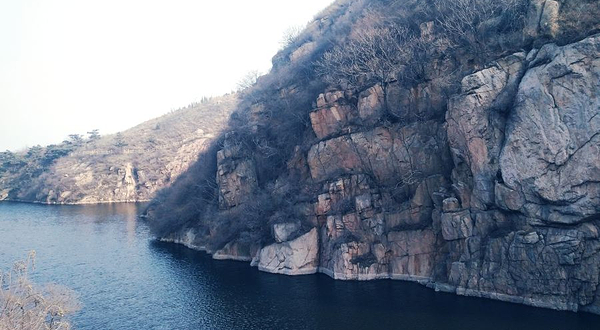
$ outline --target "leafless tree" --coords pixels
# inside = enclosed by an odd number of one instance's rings
[[[28,273],[34,269],[35,251],[31,251],[26,260],[16,262],[13,268],[6,272],[0,272],[0,329],[29,330],[67,330],[72,328],[71,324],[66,317],[81,308],[74,292],[67,288],[56,285],[48,285],[44,287],[40,287],[31,282]]]
[[[500,1],[494,0],[434,0],[434,7],[437,12],[437,24],[441,27],[442,31],[456,46],[465,45],[479,53],[484,53],[489,51],[489,44],[485,39],[485,34],[482,30],[491,19],[504,17],[511,24],[510,28],[518,28],[523,22],[526,8],[528,0],[504,0]],[[502,23],[499,20],[496,24]]]
[[[382,24],[375,18],[361,21],[361,26],[353,33],[345,43],[336,46],[324,54],[323,59],[317,62],[317,70],[328,84],[343,86],[349,88],[360,88],[367,84],[374,83],[379,83],[385,86],[403,67],[407,68],[413,59],[418,37],[413,34],[406,28],[392,22]]]
[[[281,48],[282,49],[283,49],[296,42],[298,39],[303,30],[303,26],[294,25],[296,26],[291,26],[286,29],[284,33],[280,42]]]
[[[255,85],[258,79],[262,74],[257,70],[251,70],[244,75],[237,84],[237,91],[242,91],[246,89]]]

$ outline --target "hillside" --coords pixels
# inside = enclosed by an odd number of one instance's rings
[[[218,259],[246,260],[263,271],[293,275],[322,272],[336,279],[365,280],[386,278],[416,281],[437,290],[564,310],[600,313],[600,99],[600,2],[591,0],[349,1],[338,1],[318,15],[296,39],[273,58],[273,70],[244,92],[226,130],[215,145],[201,156],[205,161],[195,164],[170,187],[160,192],[147,211],[156,237],[207,251]]]
[[[237,104],[237,96],[233,94],[209,99],[169,113],[119,133],[105,136],[91,136],[86,139],[78,136],[72,136],[61,144],[43,147],[37,146],[20,153],[0,152],[0,200],[8,200],[47,203],[68,203],[66,204],[146,201],[151,199],[157,190],[168,185],[192,163],[198,160],[198,155],[221,130],[226,124],[228,117]]]

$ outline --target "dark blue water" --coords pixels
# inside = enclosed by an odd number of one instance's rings
[[[21,259],[33,248],[37,253],[37,266],[33,278],[38,282],[55,282],[68,286],[79,293],[84,308],[73,317],[77,329],[410,329],[600,329],[600,317],[591,314],[559,312],[500,302],[438,293],[414,283],[387,280],[364,282],[334,281],[324,275],[288,276],[261,273],[242,262],[215,261],[205,254],[172,244],[153,241],[144,222],[137,219],[138,206],[131,204],[88,206],[50,206],[8,203],[0,203],[0,268],[7,269],[15,259]]]

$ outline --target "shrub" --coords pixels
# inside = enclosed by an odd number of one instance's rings
[[[463,46],[479,54],[485,54],[491,51],[490,46],[494,44],[489,41],[489,35],[485,32],[492,32],[497,39],[499,33],[511,31],[520,31],[524,24],[528,2],[527,0],[505,0],[501,1],[493,0],[434,0],[435,15],[437,24],[441,27],[441,32],[453,42],[455,46]],[[496,28],[491,31],[485,31],[485,25],[490,23],[491,19],[496,21],[490,25]]]
[[[154,235],[158,237],[165,237],[187,227],[197,224],[209,207],[216,204],[217,198],[217,190],[216,177],[217,163],[216,154],[220,147],[220,140],[218,139],[211,143],[209,148],[198,156],[198,160],[188,170],[179,176],[171,186],[160,191],[145,211],[150,215],[150,227]]]
[[[0,329],[23,330],[66,330],[71,329],[72,325],[67,316],[80,309],[80,305],[74,292],[68,288],[53,284],[40,287],[29,280],[29,272],[34,270],[35,252],[31,251],[25,261],[17,261],[11,270],[0,273]]]
[[[346,41],[337,45],[325,53],[321,60],[317,62],[317,71],[329,84],[352,89],[360,89],[378,82],[384,86],[391,80],[396,78],[397,72],[401,71],[406,78],[417,79],[418,74],[414,70],[414,66],[408,65],[414,61],[416,51],[421,47],[420,38],[408,28],[386,17],[378,11],[371,10],[363,18]]]

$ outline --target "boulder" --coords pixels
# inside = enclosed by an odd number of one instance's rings
[[[318,232],[315,227],[307,233],[293,240],[281,243],[272,244],[264,247],[260,250],[258,265],[259,270],[274,273],[291,275],[310,274],[317,272],[318,266],[319,247],[318,240]]]

